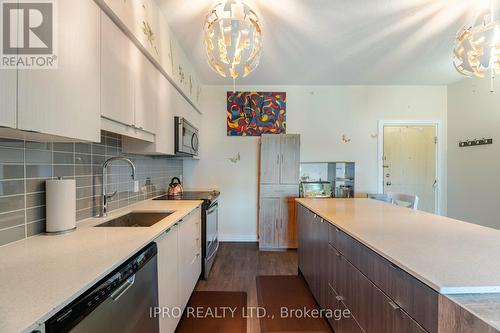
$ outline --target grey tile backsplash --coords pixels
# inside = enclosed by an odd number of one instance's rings
[[[18,240],[45,232],[45,180],[58,177],[76,179],[77,210],[76,215],[77,221],[96,215],[99,211],[102,179],[101,167],[105,160],[111,157],[122,155],[121,136],[103,131],[100,144],[72,143],[43,143],[4,139],[0,138],[0,246]],[[108,193],[118,192],[108,206],[111,211],[140,201],[148,199],[165,192],[171,178],[183,175],[183,164],[181,160],[135,155],[127,155],[137,167],[137,178],[140,184],[140,193],[134,193],[134,186],[129,165],[122,162],[113,163],[108,169]]]

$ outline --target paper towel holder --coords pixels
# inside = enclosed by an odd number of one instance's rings
[[[77,229],[76,224],[76,181],[72,179],[63,180],[62,176],[55,179],[50,179],[46,181],[46,229],[44,234],[53,236],[70,233]],[[69,208],[61,213],[62,207],[66,207]]]

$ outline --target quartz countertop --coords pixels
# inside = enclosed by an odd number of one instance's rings
[[[200,201],[154,201],[150,200],[111,212],[107,218],[91,218],[78,223],[76,231],[56,236],[40,235],[0,247],[0,333],[20,332],[30,329],[33,324],[44,322],[121,264],[203,203]],[[94,228],[94,226],[133,211],[146,212],[175,212],[151,227],[133,228]]]
[[[432,288],[442,294],[471,294],[500,293],[500,262],[496,254],[500,253],[500,231],[498,230],[406,208],[396,206],[370,199],[297,199],[298,202],[390,261]]]

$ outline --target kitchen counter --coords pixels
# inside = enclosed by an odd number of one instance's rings
[[[20,332],[29,328],[35,323],[42,323],[124,262],[134,254],[150,243],[165,231],[202,204],[202,201],[154,201],[150,200],[111,212],[106,219],[92,218],[79,222],[75,232],[54,236],[41,235],[0,247],[0,333]],[[151,227],[137,228],[94,228],[93,226],[133,211],[146,212],[175,212]]]
[[[495,254],[500,253],[500,231],[452,219],[388,204],[383,202],[367,199],[297,199],[298,202],[385,258],[409,273],[441,294],[457,294],[500,293],[500,262]]]
[[[500,262],[495,254],[500,253],[500,231],[448,218],[409,209],[370,199],[295,199],[302,205],[410,274],[441,294],[443,304],[456,304],[452,306],[445,306],[440,314],[440,331],[446,332],[467,331],[495,333],[500,332]],[[448,298],[452,303],[443,300]]]

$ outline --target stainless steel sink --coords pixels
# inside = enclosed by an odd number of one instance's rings
[[[133,212],[126,215],[119,217],[95,226],[98,227],[149,227],[157,223],[163,219],[173,214],[173,212],[163,213],[134,212]]]

